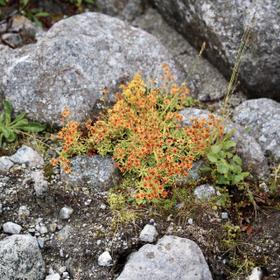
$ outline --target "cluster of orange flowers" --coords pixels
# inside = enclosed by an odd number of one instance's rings
[[[219,121],[212,116],[207,119],[193,120],[192,125],[187,127],[182,127],[181,123],[182,117],[177,111],[183,109],[190,90],[185,85],[179,86],[174,83],[168,67],[164,66],[165,80],[163,88],[155,87],[149,89],[139,74],[135,75],[131,82],[122,87],[122,93],[118,95],[118,99],[115,105],[108,111],[106,116],[94,123],[88,120],[85,124],[87,133],[82,136],[77,123],[71,122],[59,132],[58,136],[63,142],[63,152],[73,155],[73,151],[77,153],[77,146],[83,144],[85,153],[89,150],[94,150],[103,155],[112,154],[116,164],[123,174],[133,173],[139,180],[135,197],[138,202],[155,201],[161,198],[166,198],[171,187],[179,176],[186,176],[191,168],[194,160],[203,155],[213,139],[213,133],[223,134]]]
[[[83,154],[87,150],[86,143],[83,138],[80,130],[80,126],[78,122],[74,121],[70,121],[57,133],[57,139],[63,142],[62,149],[60,154],[58,158],[53,158],[50,163],[54,166],[60,163],[65,173],[70,173],[71,169],[69,157],[79,154]],[[65,121],[70,115],[70,111],[66,108],[62,113],[62,120]]]

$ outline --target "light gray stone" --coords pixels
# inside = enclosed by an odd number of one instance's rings
[[[65,220],[69,219],[72,214],[74,210],[70,207],[66,206],[62,208],[61,207],[59,214],[59,218],[63,220]]]
[[[140,233],[139,239],[143,242],[146,242],[151,243],[155,242],[158,235],[158,233],[155,226],[153,225],[147,224]]]
[[[184,69],[188,73],[187,78],[187,83],[191,90],[191,95],[203,102],[210,101],[216,101],[220,99],[225,95],[227,87],[227,81],[223,76],[206,58],[202,57],[198,58],[198,52],[182,35],[177,32],[169,25],[164,20],[157,10],[150,8],[140,17],[136,18],[133,22],[134,25],[143,29],[150,33],[160,40],[163,45],[171,52],[176,60]]]
[[[25,145],[24,145],[19,149],[18,149],[16,153],[13,155],[9,157],[9,160],[17,164],[25,164],[29,166],[30,168],[35,167],[42,167],[44,163],[44,161],[41,155],[37,152],[31,148]]]
[[[266,98],[262,98],[258,99],[250,100],[244,102],[235,109],[233,115],[233,120],[237,123],[244,127],[248,130],[248,134],[254,137],[258,142],[261,146],[263,150],[266,154],[271,155],[276,161],[280,162],[280,103]]]
[[[43,170],[42,170],[31,171],[30,176],[31,178],[34,183],[34,188],[36,196],[40,197],[45,195],[47,193],[48,189],[48,182],[45,180]]]
[[[44,273],[45,269],[43,260],[37,242],[35,238],[29,235],[13,235],[0,241],[0,270],[1,280],[21,279],[36,280],[40,280],[44,279]]]
[[[53,273],[55,274],[51,274],[47,276],[45,280],[60,280],[61,279],[59,274],[57,273]]]
[[[144,4],[145,0],[97,0],[95,1],[96,11],[99,12],[103,13],[123,19],[127,21],[131,21],[137,16],[141,15],[144,11],[146,5]]]
[[[223,220],[227,220],[229,217],[228,213],[227,212],[223,212],[221,213],[221,217]]]
[[[197,199],[202,200],[208,200],[212,197],[215,196],[216,192],[215,188],[212,186],[208,184],[204,184],[204,185],[197,186],[194,190],[194,194]]]
[[[213,115],[222,120],[226,133],[234,132],[232,139],[237,143],[236,148],[236,152],[241,158],[243,162],[245,169],[249,170],[252,174],[258,178],[262,178],[268,175],[268,166],[267,161],[261,148],[258,142],[251,136],[246,132],[244,128],[239,125],[228,120],[223,120],[221,116]],[[209,111],[200,109],[192,108],[187,108],[180,112],[183,118],[183,125],[191,125],[192,121],[192,118],[203,118],[207,119],[210,113]]]
[[[140,72],[148,80],[152,78],[160,79],[163,73],[162,64],[167,63],[177,79],[183,81],[184,75],[177,66],[171,55],[167,50],[156,38],[144,31],[133,27],[118,19],[98,13],[84,13],[57,22],[36,44],[29,48],[24,48],[20,56],[19,52],[9,58],[8,64],[4,67],[0,77],[0,86],[5,96],[12,104],[16,111],[25,111],[30,118],[43,122],[62,125],[60,115],[64,108],[68,107],[72,113],[72,118],[78,120],[84,120],[97,110],[102,109],[105,105],[103,91],[106,86],[111,94],[108,98],[108,103],[115,101],[114,94],[118,89],[120,82],[126,81],[132,77],[136,72]]]
[[[98,265],[101,266],[111,266],[112,264],[112,258],[109,252],[108,251],[104,251],[98,258]]]
[[[22,228],[21,226],[15,223],[11,222],[7,222],[5,223],[4,223],[2,227],[3,227],[3,231],[4,233],[13,234],[19,234],[21,232]]]
[[[263,272],[261,268],[260,267],[257,267],[253,268],[253,269],[251,273],[248,277],[247,280],[262,280],[263,278]]]
[[[190,43],[199,49],[204,41],[208,45],[205,52],[207,57],[225,76],[230,77],[236,59],[237,53],[241,44],[242,36],[249,25],[251,29],[249,48],[243,56],[240,71],[240,81],[243,86],[247,88],[249,95],[253,97],[273,97],[280,100],[279,88],[280,78],[280,39],[278,35],[280,28],[280,2],[273,0],[255,0],[257,1],[245,0],[241,1],[231,0],[227,1],[221,0],[154,0],[155,5],[167,21],[172,25],[188,39]]]
[[[64,182],[70,185],[74,186],[78,186],[87,185],[95,190],[104,191],[115,185],[119,182],[120,175],[113,161],[110,157],[102,157],[98,155],[92,157],[84,156],[80,156],[76,157],[71,160],[72,171],[68,174],[62,173],[62,178]]]
[[[1,156],[3,157],[0,157],[0,172],[5,173],[9,171],[10,169],[14,164],[9,158],[10,157],[5,156]]]
[[[41,234],[45,234],[48,233],[48,230],[46,226],[45,225],[41,225],[43,226],[40,226],[39,231]]]
[[[2,42],[12,48],[16,48],[21,46],[23,43],[22,39],[20,35],[21,34],[13,33],[4,33],[6,34],[2,34],[1,38]]]
[[[147,244],[141,248],[135,253],[131,254],[122,272],[117,280],[175,280],[211,280],[212,278],[210,271],[203,255],[200,249],[196,243],[188,239],[172,236],[165,236],[160,239],[156,245]]]

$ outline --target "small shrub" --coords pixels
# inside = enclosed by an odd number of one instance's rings
[[[43,131],[45,128],[45,126],[36,122],[32,122],[28,121],[25,117],[25,114],[23,113],[16,115],[14,119],[12,119],[12,114],[13,110],[12,106],[8,101],[4,101],[3,104],[3,110],[1,114],[0,115],[0,145],[1,147],[4,141],[8,142],[12,142],[16,140],[18,135],[25,132],[30,133],[37,133]]]
[[[83,125],[73,121],[68,122],[64,128],[58,133],[58,137],[63,143],[62,151],[59,157],[53,160],[53,164],[60,163],[66,172],[70,172],[69,158],[76,155],[91,153],[97,153],[104,156],[108,154],[112,155],[118,167],[124,175],[133,175],[137,180],[132,195],[138,203],[144,203],[148,201],[157,202],[160,198],[167,198],[168,192],[180,176],[186,176],[191,168],[194,161],[204,155],[214,141],[224,133],[219,120],[210,115],[208,119],[194,119],[192,125],[188,127],[181,127],[182,116],[177,112],[192,103],[189,95],[189,89],[184,85],[178,86],[174,82],[168,66],[164,66],[165,75],[161,87],[153,86],[148,87],[139,74],[135,75],[133,79],[128,84],[121,87],[122,91],[117,97],[117,102],[104,116],[94,123],[89,120]],[[70,112],[66,110],[63,114],[67,118]]]

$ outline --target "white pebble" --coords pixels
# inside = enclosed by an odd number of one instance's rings
[[[150,243],[155,242],[158,235],[158,233],[154,225],[147,224],[143,229],[141,232],[139,237],[142,242],[146,242]]]
[[[112,258],[109,252],[107,251],[103,252],[98,258],[98,265],[101,266],[111,266],[112,264]]]
[[[74,210],[70,207],[66,206],[62,208],[61,209],[59,213],[59,218],[63,220],[65,220],[69,219]]]
[[[4,233],[15,234],[19,234],[21,232],[22,228],[21,226],[15,223],[11,222],[7,222],[3,224],[3,229]]]

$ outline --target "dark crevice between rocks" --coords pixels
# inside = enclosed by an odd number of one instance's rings
[[[118,275],[123,271],[124,267],[127,262],[130,255],[135,252],[139,250],[144,244],[140,242],[138,242],[138,243],[127,249],[123,251],[118,255],[115,263],[111,271],[112,275]]]

